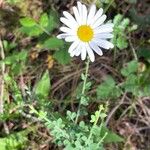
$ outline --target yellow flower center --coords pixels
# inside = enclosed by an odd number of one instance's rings
[[[94,35],[93,29],[89,26],[87,25],[82,25],[78,28],[77,33],[77,35],[80,40],[84,42],[88,42],[91,41]]]

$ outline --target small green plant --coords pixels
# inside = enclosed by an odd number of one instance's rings
[[[23,131],[22,131],[11,134],[8,136],[4,138],[0,138],[0,149],[3,150],[11,150],[22,149],[26,148],[26,144],[28,141],[27,134],[30,132],[27,130]]]
[[[105,127],[105,123],[104,122],[107,115],[106,114],[106,108],[104,108],[102,104],[99,108],[100,109],[93,114],[95,115],[91,115],[91,121],[90,121],[92,124],[81,121],[80,120],[78,124],[75,124],[75,119],[76,121],[77,114],[74,112],[67,111],[67,113],[66,118],[56,118],[55,115],[51,114],[49,118],[46,112],[34,110],[36,109],[31,106],[30,105],[31,112],[29,113],[34,114],[36,114],[41,121],[44,121],[46,126],[50,129],[50,133],[53,137],[53,142],[60,146],[64,146],[64,150],[76,150],[74,149],[81,150],[87,150],[91,149],[98,150],[102,150],[104,149],[103,145],[104,143],[115,142],[122,142],[123,140],[121,137],[110,131]]]
[[[123,15],[119,14],[118,14],[114,17],[113,21],[114,25],[114,33],[113,42],[116,47],[120,49],[124,49],[128,47],[128,34],[137,29],[137,25],[132,25],[131,27],[129,18],[123,18]]]

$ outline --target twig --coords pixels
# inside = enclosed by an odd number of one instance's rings
[[[138,58],[135,50],[131,41],[131,36],[129,39],[129,43],[134,56],[135,60],[138,61]]]
[[[4,91],[4,81],[5,69],[5,65],[2,61],[1,66],[1,75],[2,73],[0,84],[0,114],[3,114],[3,105]],[[0,50],[1,59],[4,60],[5,59],[5,55],[3,45],[1,38],[0,36],[0,46],[1,52]]]
[[[111,118],[119,107],[122,105],[126,96],[126,94],[125,92],[119,104],[115,106],[109,114],[106,120],[105,124],[108,125],[109,122]]]
[[[5,69],[5,63],[2,62],[1,65],[1,75],[2,73],[0,84],[0,114],[3,114],[4,110],[3,106],[4,107],[3,105],[5,104],[3,104],[4,102],[3,98],[4,100],[4,83]],[[1,52],[0,50],[1,59],[4,60],[5,58],[4,48],[3,45],[1,37],[0,38],[0,48]],[[7,133],[5,134],[9,134],[9,129],[5,121],[3,124],[5,132]]]

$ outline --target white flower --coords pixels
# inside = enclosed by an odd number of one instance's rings
[[[96,13],[96,6],[92,5],[88,13],[87,7],[79,2],[77,2],[77,7],[73,7],[74,17],[69,13],[65,11],[63,13],[64,17],[61,17],[60,20],[64,25],[65,23],[65,27],[61,27],[60,29],[63,33],[58,35],[57,38],[62,39],[66,39],[64,40],[68,42],[72,42],[72,43],[69,49],[69,52],[72,57],[81,55],[81,59],[85,61],[87,54],[93,63],[95,59],[94,52],[101,56],[103,55],[101,48],[108,49],[113,48],[113,44],[106,39],[110,39],[114,36],[111,32],[113,31],[113,25],[114,24],[110,23],[103,24],[106,19],[106,15],[103,14],[103,10],[101,7]]]

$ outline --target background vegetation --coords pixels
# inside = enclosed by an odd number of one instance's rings
[[[0,57],[1,55],[0,65],[0,150],[18,150],[22,149],[29,150],[59,150],[63,149],[70,150],[150,150],[150,37],[149,39],[150,31],[150,5],[148,0],[86,0],[82,0],[86,5],[90,5],[94,1],[99,9],[101,6],[115,25],[113,42],[115,46],[114,50],[106,51],[102,57],[97,56],[96,61],[90,64],[88,74],[84,72],[87,64],[78,57],[71,59],[67,51],[70,44],[56,38],[60,24],[59,18],[64,10],[72,12],[70,8],[76,4],[76,0],[0,0]]]

